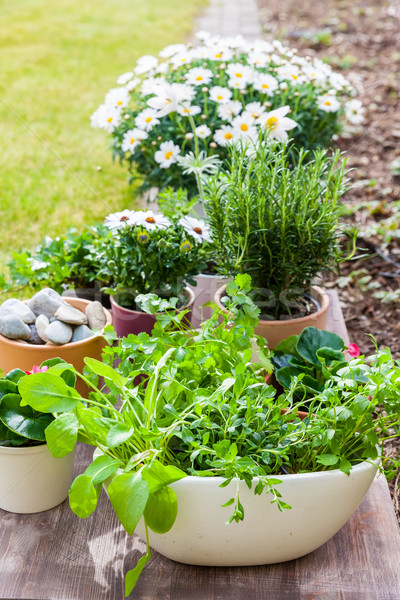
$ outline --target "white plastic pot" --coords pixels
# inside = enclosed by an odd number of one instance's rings
[[[192,318],[191,322],[193,327],[199,327],[201,322],[210,318],[212,314],[212,308],[208,307],[202,308],[205,303],[214,301],[215,294],[219,288],[227,284],[228,278],[218,275],[200,274],[194,277],[197,283],[197,287],[189,286],[193,291],[195,295],[194,305],[192,311]]]
[[[53,457],[46,444],[28,447],[0,447],[0,508],[7,511],[17,513],[34,513],[44,511],[53,508],[66,499],[72,480],[74,464],[75,451],[65,457],[59,458]]]
[[[220,488],[223,479],[219,477],[211,478],[189,476],[171,485],[177,494],[178,504],[178,515],[172,528],[167,534],[157,534],[149,530],[151,547],[168,558],[187,564],[211,566],[244,566],[277,563],[292,560],[307,554],[324,544],[342,527],[355,511],[367,492],[376,474],[378,461],[372,464],[364,462],[353,468],[349,477],[339,470],[291,475],[280,475],[276,477],[283,482],[277,486],[284,501],[291,505],[293,509],[280,512],[276,504],[271,504],[271,496],[265,493],[260,496],[248,489],[244,482],[240,482],[240,500],[244,507],[245,514],[244,522],[225,524],[232,512],[232,507],[220,507],[236,494],[236,482],[231,482],[228,487]],[[136,530],[137,534],[145,540],[144,524],[142,519]]]

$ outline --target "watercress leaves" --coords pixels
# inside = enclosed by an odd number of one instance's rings
[[[129,535],[132,535],[139,521],[143,514],[150,493],[148,484],[142,476],[140,471],[135,473],[124,473],[114,477],[108,488],[108,494],[112,505],[119,520]]]
[[[77,417],[72,413],[63,413],[46,428],[45,435],[46,441],[50,451],[56,458],[62,457],[72,452],[77,441],[79,423]]]
[[[0,404],[0,419],[11,431],[18,435],[31,440],[41,441],[45,442],[45,430],[54,418],[52,414],[41,414],[34,410],[29,406],[20,406],[20,395],[10,393],[4,395]]]
[[[75,390],[67,385],[63,379],[54,374],[46,372],[44,373],[37,373],[25,376],[19,382],[19,392],[22,398],[21,404],[28,404],[37,411],[48,412],[55,412],[59,413],[72,410],[77,406],[81,399],[79,393]]]
[[[149,495],[144,512],[144,517],[149,528],[156,533],[161,534],[165,533],[170,530],[174,523],[177,515],[178,507],[177,499],[175,491],[169,487],[165,486]]]
[[[91,371],[100,376],[106,378],[110,380],[118,387],[123,388],[126,384],[129,379],[122,376],[115,370],[111,367],[93,358],[87,357],[84,360],[85,364],[91,369]]]
[[[91,477],[82,473],[81,475],[77,476],[73,482],[69,491],[69,501],[71,509],[79,518],[86,518],[96,509],[98,496]]]

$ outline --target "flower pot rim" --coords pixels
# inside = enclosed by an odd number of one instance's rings
[[[42,443],[34,446],[0,446],[0,454],[20,454],[18,455],[26,454],[30,454],[43,453],[48,447],[46,443]]]
[[[322,471],[311,471],[309,472],[288,474],[284,473],[266,475],[267,478],[270,477],[274,479],[278,479],[283,481],[292,481],[299,479],[303,481],[307,479],[334,477],[349,477],[344,472],[337,468],[335,469],[329,469]],[[205,485],[211,481],[218,483],[218,487],[222,482],[226,481],[226,478],[221,476],[213,476],[209,477],[205,476],[201,476],[188,475],[170,485],[180,484],[180,482],[199,482],[199,485]],[[354,472],[357,473],[373,468],[377,469],[381,460],[380,455],[375,459],[366,459],[357,464],[352,466],[350,473],[350,477]],[[254,476],[251,481],[256,482],[260,479]]]
[[[133,314],[153,316],[165,314],[163,312],[155,313],[154,315],[141,311],[139,311],[122,306],[118,303],[116,299],[117,295],[114,296],[110,295],[110,299],[111,307],[115,306],[121,311],[126,311]],[[174,310],[181,311],[191,307],[195,299],[195,295],[192,289],[185,285],[184,290],[188,298],[187,303],[182,307]]]
[[[323,291],[321,287],[314,285],[310,287],[310,291],[315,293],[320,301],[321,307],[315,312],[305,316],[296,318],[279,320],[273,320],[259,319],[259,323],[264,323],[271,327],[282,327],[283,324],[287,325],[303,323],[304,322],[313,321],[321,315],[328,311],[330,302],[329,295]],[[225,292],[227,284],[217,290],[215,297],[215,301],[219,308],[227,312],[227,311],[220,301]]]
[[[58,347],[63,348],[67,347],[72,348],[88,345],[96,338],[101,337],[101,333],[97,333],[92,336],[83,340],[79,340],[75,342],[69,342],[65,344],[56,344],[49,346],[45,344],[29,344],[8,338],[0,334],[0,344],[15,346],[26,349],[27,348],[34,348],[39,353],[45,353],[50,347],[54,349]],[[73,303],[82,304],[86,306],[94,301],[79,298],[68,297],[73,301],[69,304],[75,308],[79,308]],[[106,317],[106,322],[105,327],[112,324],[112,316],[110,311],[104,307],[103,307]],[[24,304],[27,304],[29,300],[23,300]]]

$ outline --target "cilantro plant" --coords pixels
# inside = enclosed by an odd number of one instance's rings
[[[265,501],[276,503],[281,510],[290,509],[278,490],[283,473],[298,473],[338,468],[348,474],[353,465],[378,457],[377,443],[400,433],[400,367],[395,364],[388,348],[367,359],[357,358],[342,366],[333,376],[334,385],[325,388],[311,399],[309,416],[302,421],[297,415],[302,404],[295,398],[296,378],[285,393],[275,397],[275,389],[264,382],[265,370],[270,368],[270,358],[263,341],[254,335],[259,310],[249,301],[250,277],[242,274],[230,287],[231,302],[228,312],[216,312],[199,330],[187,329],[182,325],[183,315],[176,315],[172,309],[159,316],[151,337],[146,332],[121,339],[117,346],[106,348],[101,362],[86,357],[86,375],[79,375],[70,365],[65,367],[81,377],[93,390],[87,401],[74,395],[58,373],[38,373],[26,378],[21,393],[24,402],[34,408],[52,408],[57,402],[58,412],[67,411],[68,419],[58,416],[59,436],[51,441],[55,446],[79,435],[82,440],[98,448],[96,458],[72,484],[69,497],[72,510],[80,517],[87,517],[95,510],[102,483],[106,484],[110,501],[121,523],[129,534],[133,533],[140,519],[144,519],[148,551],[125,577],[126,596],[130,593],[150,556],[148,528],[157,533],[165,533],[173,526],[178,509],[176,494],[168,485],[187,476],[202,477],[223,476],[225,483],[242,480],[257,494],[265,494]],[[227,496],[224,506],[231,507],[230,526],[246,518],[238,487],[233,497]],[[361,370],[364,376],[362,384],[353,375]]]

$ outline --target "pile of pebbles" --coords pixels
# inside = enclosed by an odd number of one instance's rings
[[[85,313],[72,306],[52,288],[45,288],[34,295],[27,304],[15,298],[7,299],[0,307],[0,334],[7,338],[15,341],[38,345],[50,344],[61,345],[90,338],[103,329],[106,323],[106,315],[100,302],[96,301],[89,303],[86,307]]]

